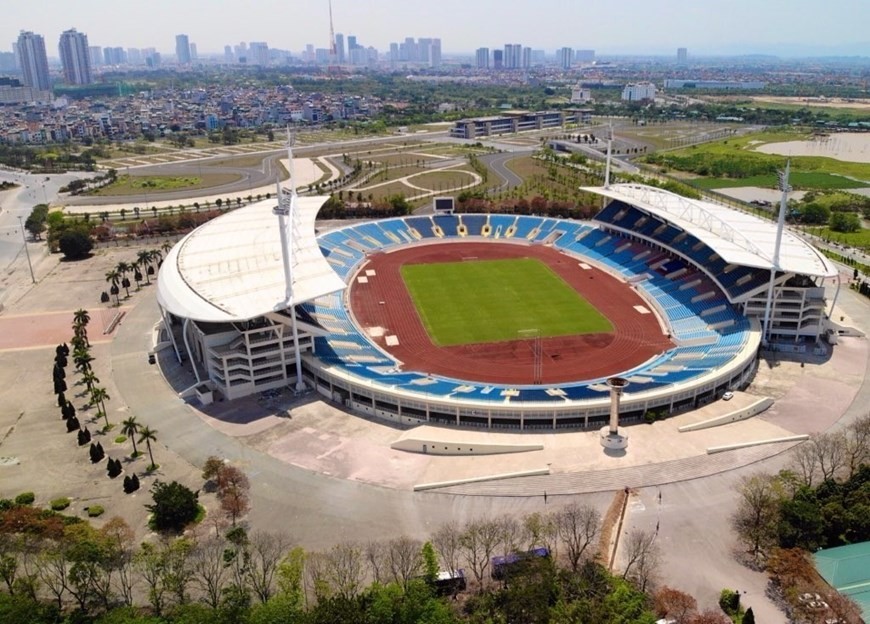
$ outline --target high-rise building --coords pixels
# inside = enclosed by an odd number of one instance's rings
[[[59,51],[66,83],[73,85],[86,85],[92,83],[89,48],[87,35],[77,32],[74,28],[60,34]]]
[[[532,51],[531,47],[524,47],[522,50],[521,67],[524,69],[530,69],[532,62]]]
[[[570,69],[572,65],[573,61],[573,49],[569,47],[564,47],[559,50],[558,56],[559,66],[563,69]]]
[[[25,85],[35,88],[41,91],[47,91],[51,89],[51,85],[44,40],[43,36],[27,31],[21,31],[18,40],[18,47],[19,65],[22,71]]]
[[[103,63],[103,57],[102,48],[99,46],[89,46],[88,50],[91,67],[94,68],[101,66]]]
[[[341,33],[337,33],[335,37],[336,55],[338,64],[345,64],[347,55],[346,53],[345,46],[344,35]]]
[[[575,51],[575,61],[579,63],[590,63],[595,61],[595,51],[587,49],[579,49]]]
[[[127,58],[127,62],[131,65],[140,65],[144,63],[141,50],[137,48],[128,48],[126,51]]]
[[[477,49],[476,54],[476,67],[480,69],[489,69],[490,65],[490,52],[489,48],[483,47]]]
[[[263,67],[269,66],[270,62],[269,48],[267,42],[251,42],[249,49],[250,50],[249,57],[249,64],[257,65]]]
[[[400,58],[399,49],[399,44],[395,42],[390,43],[390,62],[394,64],[399,62]]]
[[[688,52],[686,47],[682,47],[677,49],[677,63],[681,65],[686,65],[688,62]]]
[[[177,62],[180,64],[189,64],[191,60],[190,45],[188,35],[184,34],[180,34],[175,36],[176,44],[176,52]]]
[[[434,68],[440,67],[442,58],[441,51],[441,38],[433,38],[430,51],[430,66]]]
[[[505,44],[504,49],[504,69],[519,69],[522,65],[522,44]]]
[[[501,50],[494,50],[492,53],[493,68],[496,70],[500,70],[504,68],[504,52]]]
[[[197,46],[195,43],[190,43],[189,48],[191,61],[194,61],[198,59],[198,55]]]
[[[228,45],[224,45],[224,63],[234,63],[235,59],[233,52],[232,46]]]

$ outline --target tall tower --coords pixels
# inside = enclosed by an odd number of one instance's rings
[[[688,62],[688,52],[686,47],[682,47],[677,49],[677,63],[680,65],[686,65]]]
[[[18,40],[18,46],[19,64],[22,70],[25,84],[42,91],[50,91],[51,85],[44,40],[43,36],[27,31],[21,31]]]
[[[176,55],[178,64],[189,64],[191,61],[190,45],[188,35],[184,34],[176,35]]]
[[[74,28],[60,34],[59,51],[67,84],[76,85],[86,85],[92,83],[90,56],[87,35],[77,32]]]
[[[336,42],[333,21],[332,4],[331,0],[329,0],[329,18],[330,24],[329,41],[330,59],[330,63],[334,63],[338,61]]]

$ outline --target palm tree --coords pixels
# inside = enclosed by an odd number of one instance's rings
[[[74,328],[77,326],[86,327],[90,320],[90,316],[87,310],[80,308],[74,312]]]
[[[92,371],[88,370],[82,374],[82,380],[85,384],[87,388],[88,392],[92,392],[94,387],[100,380]]]
[[[147,282],[147,284],[150,284],[150,274],[148,270],[153,257],[153,252],[146,250],[140,250],[137,255],[137,262],[144,270]]]
[[[106,272],[105,277],[106,281],[113,286],[117,287],[119,283],[120,277],[121,277],[117,269],[111,269],[110,271]]]
[[[110,397],[105,389],[100,387],[93,387],[91,390],[91,404],[94,405],[100,404],[100,411],[105,419],[106,427],[109,428],[109,423],[104,401],[110,399]]]
[[[133,445],[134,452],[133,455],[138,457],[138,452],[136,444],[136,436],[139,432],[139,425],[136,421],[136,416],[132,416],[122,421],[122,427],[121,432],[131,438]]]
[[[139,443],[145,442],[146,443],[152,467],[156,465],[153,459],[153,455],[151,447],[151,441],[156,441],[156,435],[157,431],[152,429],[146,425],[139,430]]]
[[[91,363],[95,360],[86,349],[77,349],[72,356],[77,369],[84,373],[91,370]]]

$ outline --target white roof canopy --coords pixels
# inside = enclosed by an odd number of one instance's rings
[[[661,189],[639,184],[616,184],[608,187],[587,187],[582,190],[632,205],[675,225],[706,244],[728,263],[765,269],[772,269],[774,262],[777,224],[746,213],[741,212],[710,202],[690,199]],[[824,255],[804,240],[786,228],[782,236],[780,255],[777,267],[780,271],[817,277],[832,277],[837,275],[837,269]]]
[[[287,288],[282,260],[279,217],[272,213],[278,199],[265,200],[225,214],[201,226],[182,239],[167,255],[160,270],[158,285],[158,301],[164,309],[176,316],[207,322],[230,322],[248,320],[344,289],[346,284],[334,271],[321,253],[314,231],[315,218],[326,197],[298,197],[296,201],[296,225],[293,229],[294,243],[291,284],[292,300],[287,299]]]

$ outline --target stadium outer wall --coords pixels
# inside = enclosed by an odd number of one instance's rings
[[[431,424],[464,427],[520,430],[597,429],[608,422],[610,403],[607,393],[595,399],[536,402],[485,401],[443,396],[380,385],[370,379],[358,377],[338,367],[321,362],[315,355],[305,354],[303,358],[303,371],[306,382],[324,397],[356,413],[407,425]],[[649,410],[663,409],[671,414],[689,411],[716,399],[727,389],[744,387],[751,381],[757,366],[757,354],[761,343],[759,322],[750,318],[751,328],[749,340],[740,353],[724,365],[689,381],[649,391],[623,396],[620,422],[627,424],[642,421],[644,413]],[[606,272],[611,272],[608,267],[585,256],[582,260]],[[647,294],[641,292],[642,298],[658,311],[659,306]],[[558,387],[558,383],[543,386]]]

